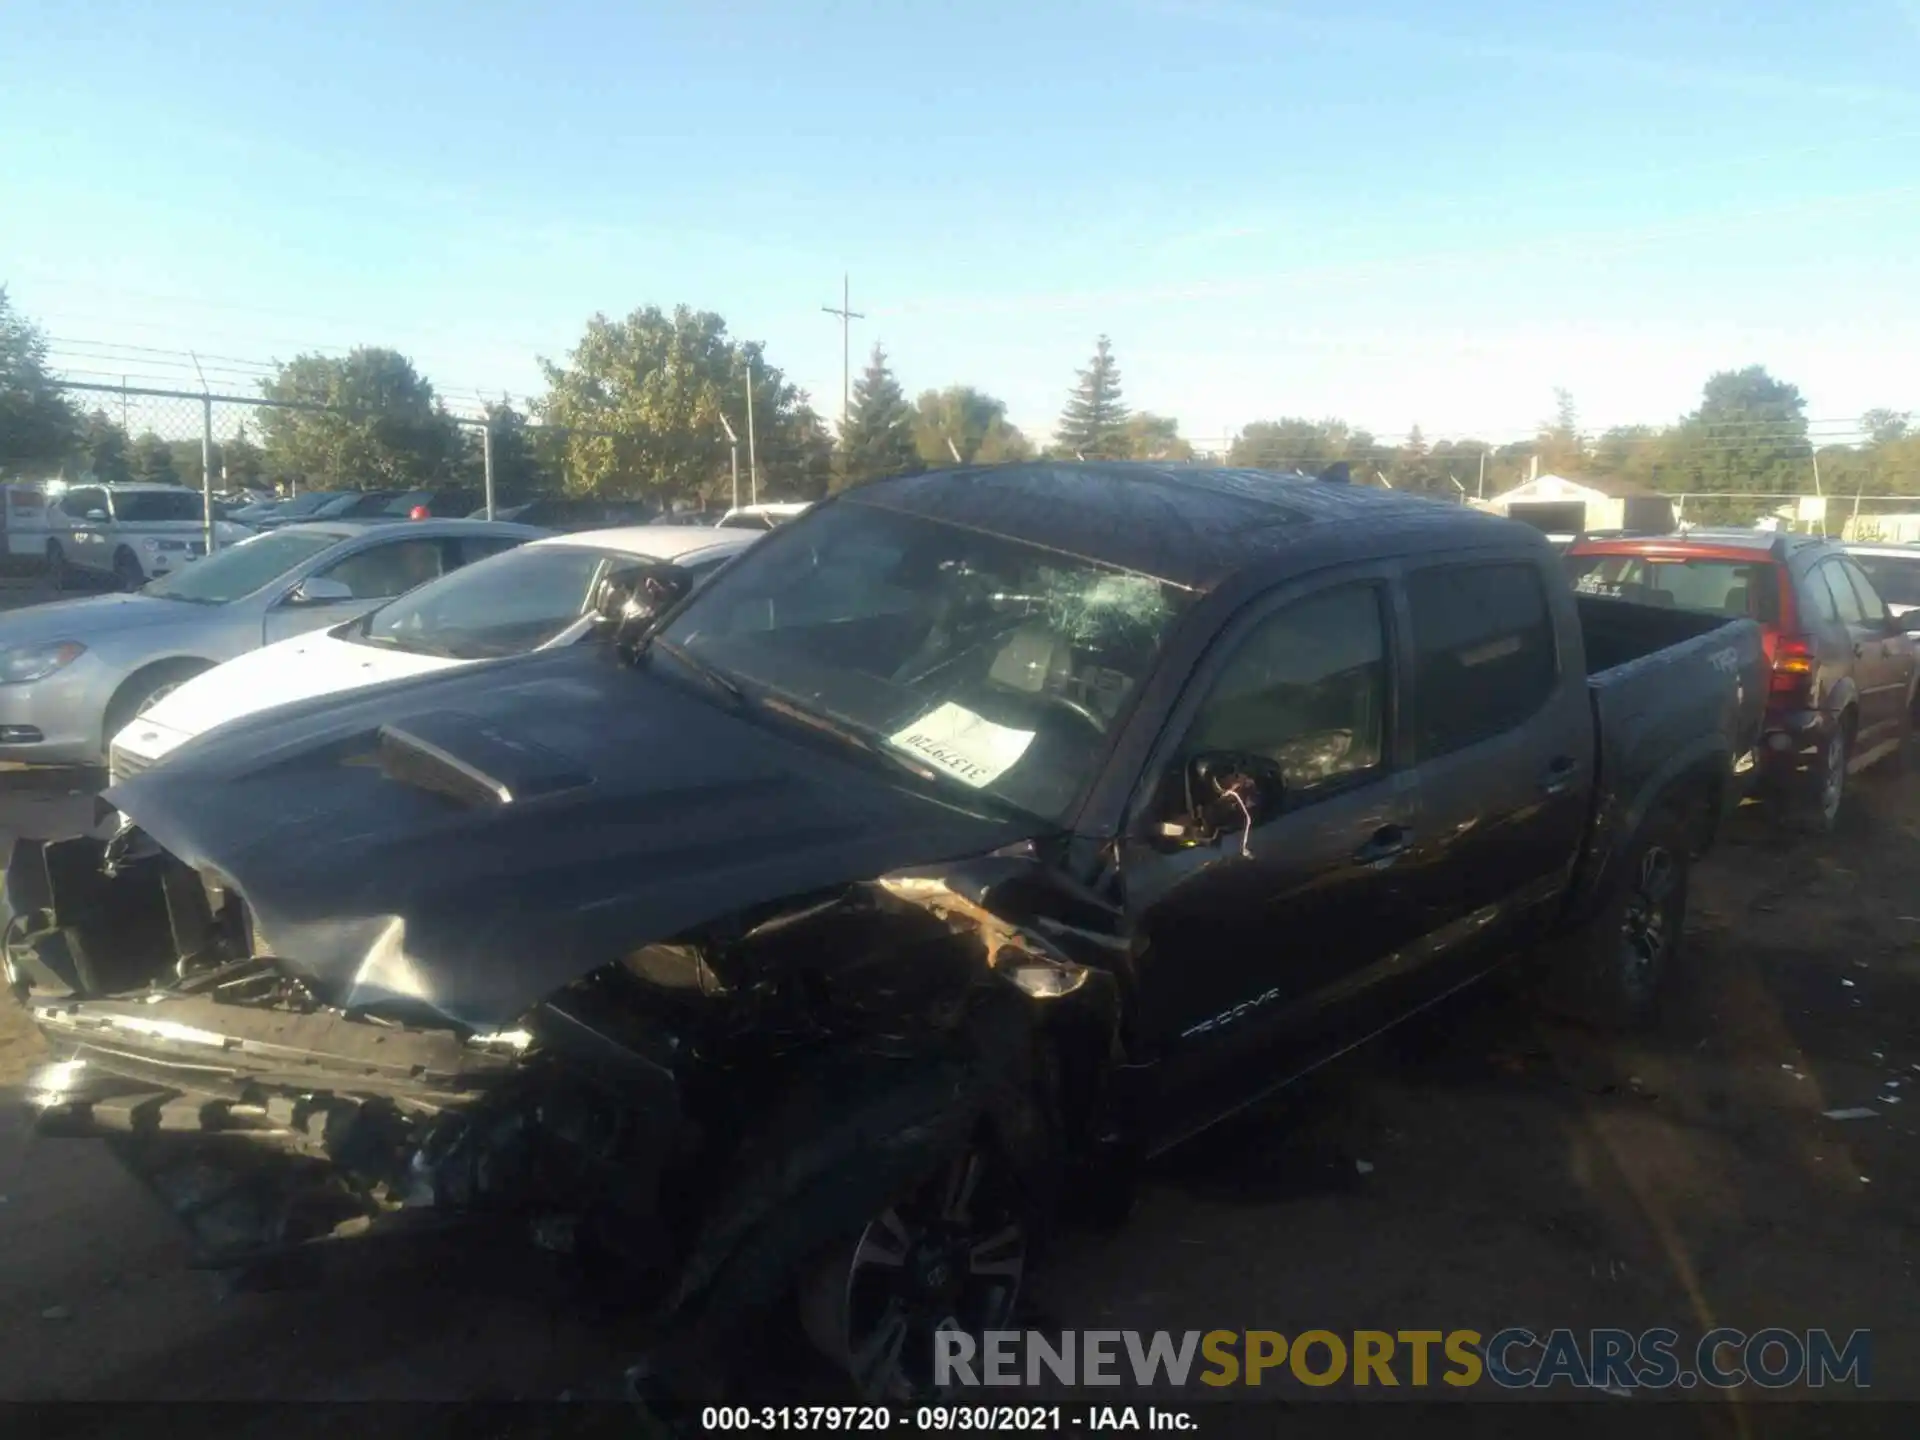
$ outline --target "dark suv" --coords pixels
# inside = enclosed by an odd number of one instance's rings
[[[1753,619],[1761,625],[1772,672],[1766,723],[1755,769],[1762,795],[1777,805],[1782,815],[1818,830],[1830,830],[1837,819],[1847,775],[1903,750],[1915,724],[1916,651],[1911,632],[1920,629],[1920,611],[1910,619],[1893,615],[1862,568],[1836,543],[1824,538],[1750,530],[1698,530],[1670,536],[1579,540],[1565,552],[1564,563],[1576,591]]]

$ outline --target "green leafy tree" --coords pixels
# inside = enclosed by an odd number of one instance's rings
[[[1193,446],[1179,435],[1177,420],[1143,411],[1132,414],[1122,426],[1122,443],[1126,458],[1139,461],[1190,462],[1194,457]]]
[[[47,370],[45,336],[13,308],[5,288],[0,286],[0,474],[45,471],[58,465],[72,450],[78,426],[76,413]]]
[[[1255,422],[1243,427],[1230,444],[1227,461],[1234,466],[1315,473],[1338,460],[1348,460],[1359,471],[1363,459],[1370,468],[1372,436],[1355,436],[1342,421],[1331,419],[1315,421],[1297,417]],[[1363,438],[1369,447],[1366,456],[1356,456],[1354,439]]]
[[[915,435],[916,410],[909,406],[879,344],[875,345],[867,366],[854,385],[851,412],[839,445],[841,483],[849,485],[892,475],[911,473],[924,468]]]
[[[660,502],[721,500],[730,484],[729,449],[722,416],[739,436],[743,498],[750,481],[746,420],[748,375],[752,376],[754,419],[763,495],[816,496],[824,490],[829,450],[823,426],[802,392],[766,361],[758,342],[733,342],[720,315],[681,306],[669,314],[651,305],[618,320],[596,314],[564,365],[542,360],[549,392],[535,407],[537,419],[566,432],[553,438],[553,460],[570,492],[615,497],[644,497]]]
[[[447,477],[462,447],[455,426],[432,389],[407,357],[391,349],[362,346],[341,359],[311,353],[282,364],[277,375],[261,384],[266,398],[328,408],[324,411],[264,408],[259,412],[267,467],[302,481],[306,488],[401,488],[437,482]]]
[[[1095,354],[1087,367],[1080,372],[1055,433],[1059,452],[1089,460],[1127,458],[1126,424],[1130,415],[1123,399],[1119,373],[1107,335],[1098,336]]]
[[[1797,387],[1772,377],[1761,365],[1716,373],[1706,382],[1700,407],[1684,419],[1671,439],[1672,467],[1682,484],[1665,486],[1699,492],[1783,492],[1797,490],[1812,473],[1804,400]]]
[[[955,463],[953,451],[958,450],[960,464],[993,464],[1031,459],[1032,447],[1024,434],[1007,420],[1005,403],[973,387],[959,385],[922,392],[915,403],[914,440],[919,457],[925,464],[936,467]]]
[[[463,427],[463,438],[466,448],[461,467],[463,481],[481,492],[486,478],[486,439],[490,432],[496,505],[501,506],[522,503],[553,487],[547,460],[528,428],[526,417],[504,399],[485,406],[486,429],[473,426]]]
[[[81,427],[77,448],[77,459],[83,475],[101,483],[123,483],[133,478],[128,457],[129,441],[124,429],[103,411],[96,409],[87,416]]]
[[[1890,445],[1907,437],[1911,423],[1909,414],[1882,408],[1867,411],[1861,418],[1860,424],[1874,446]]]
[[[174,468],[173,455],[169,443],[155,433],[145,432],[135,441],[131,458],[132,477],[140,482],[178,484],[179,477]]]

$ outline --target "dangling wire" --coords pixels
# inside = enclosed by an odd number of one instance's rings
[[[1231,798],[1243,813],[1243,826],[1242,849],[1243,858],[1251,858],[1250,841],[1252,812],[1240,792],[1240,786],[1236,785],[1223,792],[1227,798]]]

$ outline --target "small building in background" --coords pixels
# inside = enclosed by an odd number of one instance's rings
[[[1671,498],[1639,484],[1610,477],[1583,477],[1577,480],[1544,473],[1481,503],[1482,508],[1532,525],[1550,535],[1569,536],[1600,531],[1623,531],[1663,534],[1674,530],[1676,518]]]
[[[1920,512],[1907,511],[1890,513],[1875,513],[1865,512],[1849,516],[1842,522],[1841,531],[1844,540],[1858,543],[1907,544],[1920,542]]]

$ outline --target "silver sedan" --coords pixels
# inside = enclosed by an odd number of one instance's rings
[[[249,539],[129,593],[50,603],[0,615],[0,761],[73,765],[102,763],[108,739],[148,706],[199,672],[266,644],[350,619],[423,582],[551,532],[509,523],[448,519],[373,526],[344,522],[297,525]]]

